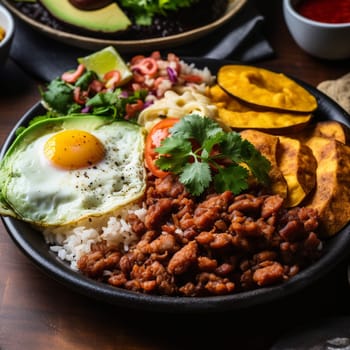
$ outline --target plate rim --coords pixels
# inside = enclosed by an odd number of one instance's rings
[[[279,285],[221,296],[197,297],[187,297],[159,296],[130,291],[93,280],[70,268],[68,263],[61,261],[54,253],[50,251],[43,235],[32,229],[29,224],[10,217],[0,217],[10,237],[21,251],[41,270],[47,275],[68,288],[79,293],[107,303],[132,309],[155,312],[180,314],[193,313],[208,313],[247,309],[255,306],[280,300],[299,292],[314,283],[328,273],[346,257],[350,247],[350,222],[337,234],[328,240],[324,257],[308,267],[289,280]],[[350,115],[341,107],[318,89],[298,79],[291,77],[316,96],[319,104],[315,114],[332,113],[332,118],[325,118],[343,122],[350,127]],[[13,140],[17,128],[39,113],[45,111],[39,100],[19,119],[5,140],[0,151],[0,159],[2,159],[6,151]],[[216,66],[216,71],[222,64],[241,64],[232,61],[212,59],[208,58],[181,57],[185,62],[193,63],[198,67],[208,67],[213,72],[211,65]],[[29,232],[40,238],[42,244],[47,248],[43,255],[30,240]],[[22,233],[20,229],[23,225],[26,232]],[[49,255],[50,260],[46,260],[45,255]]]
[[[127,53],[144,48],[151,49],[157,48],[162,49],[176,43],[183,44],[196,40],[217,29],[233,18],[244,6],[248,0],[228,0],[228,9],[225,14],[218,19],[206,25],[181,33],[165,37],[161,37],[139,40],[122,40],[102,39],[66,32],[62,30],[57,30],[49,26],[43,24],[27,16],[20,11],[12,4],[11,0],[2,0],[3,5],[7,7],[15,16],[36,30],[45,35],[67,44],[80,48],[94,50],[110,45],[117,47],[119,51]]]

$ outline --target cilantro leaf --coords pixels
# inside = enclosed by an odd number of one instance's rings
[[[97,75],[95,72],[88,70],[80,77],[78,79],[74,85],[76,86],[74,87],[79,87],[84,90],[86,90],[91,82],[95,79],[97,79]]]
[[[117,89],[113,91],[101,92],[97,93],[96,95],[91,98],[86,102],[86,106],[103,106],[115,104],[118,102],[119,97],[120,93],[120,89]]]
[[[209,164],[207,163],[195,161],[194,163],[187,163],[183,168],[179,178],[180,182],[195,196],[202,194],[205,189],[208,188],[212,179]]]
[[[239,133],[234,132],[226,133],[226,137],[223,141],[220,146],[221,151],[224,155],[228,157],[234,162],[238,164],[241,163],[245,163],[249,168],[258,181],[264,184],[268,184],[269,180],[268,173],[271,167],[270,162],[247,140],[242,139]]]
[[[67,84],[59,78],[56,78],[49,83],[45,91],[40,91],[42,99],[46,104],[59,113],[63,114],[67,114],[72,104],[74,104],[73,97],[73,87]]]
[[[252,144],[247,141],[247,151],[250,152],[250,158],[246,157],[244,161],[245,163],[250,169],[252,173],[257,179],[260,182],[266,185],[270,182],[269,173],[270,168],[271,170],[271,165],[269,161],[263,156],[261,154]]]
[[[221,127],[213,120],[196,114],[191,114],[182,118],[180,123],[176,123],[170,130],[172,135],[180,137],[187,139],[191,138],[198,142],[201,146],[205,141],[213,137],[217,134],[221,134],[223,131]]]
[[[187,140],[183,140],[182,138],[174,136],[169,138],[164,139],[160,146],[155,149],[156,152],[163,154],[171,154],[171,157],[163,156],[156,160],[156,165],[160,168],[167,171],[171,171],[177,174],[177,173],[181,172],[188,162],[189,158],[192,154],[192,144]]]
[[[213,149],[215,145],[220,144],[225,140],[226,135],[224,131],[221,131],[210,137],[204,140],[204,141],[202,145],[203,149],[202,156],[204,156],[204,152],[208,153],[208,156]]]
[[[214,178],[214,183],[215,189],[219,194],[227,190],[232,191],[235,195],[240,193],[248,188],[248,183],[247,181],[249,174],[248,170],[241,166],[229,166],[225,168],[221,168]]]

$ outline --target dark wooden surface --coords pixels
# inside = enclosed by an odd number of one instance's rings
[[[349,315],[350,293],[347,278],[346,261],[333,268],[331,273],[311,287],[298,294],[270,305],[262,305],[251,310],[243,310],[226,314],[182,315],[154,314],[129,310],[99,302],[71,291],[44,274],[21,252],[11,240],[2,224],[0,224],[0,350],[15,350],[19,349],[34,350],[43,349],[62,350],[99,349],[103,350],[116,349],[132,350],[189,349],[268,349],[286,332],[297,324],[331,316]],[[321,81],[336,78],[350,71],[350,61],[329,62],[312,58],[298,48],[290,37],[282,17],[281,0],[255,0],[257,8],[265,17],[264,33],[276,52],[275,57],[258,63],[263,67],[284,72],[315,86]],[[39,100],[38,82],[24,72],[10,60],[0,72],[0,139],[1,145],[11,129],[26,110]]]

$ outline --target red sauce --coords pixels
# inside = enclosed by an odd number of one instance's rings
[[[296,11],[301,15],[309,19],[320,22],[331,23],[350,23],[350,0],[301,0],[295,7]]]

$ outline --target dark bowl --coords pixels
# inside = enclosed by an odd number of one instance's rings
[[[60,260],[49,248],[42,235],[32,229],[28,224],[9,217],[3,217],[2,220],[11,238],[23,253],[48,275],[69,288],[77,292],[112,304],[139,310],[160,312],[179,313],[187,313],[216,312],[243,309],[279,300],[300,291],[323,277],[349,254],[350,248],[350,228],[349,224],[333,237],[327,240],[324,245],[324,253],[321,259],[286,282],[276,286],[263,288],[255,290],[222,296],[202,297],[175,297],[147,295],[118,288],[90,279],[75,271],[71,270],[68,264]],[[335,120],[350,126],[350,116],[338,105],[320,91],[298,80],[294,79],[314,95],[317,99],[319,105],[314,117],[316,121],[327,120]],[[6,140],[0,154],[2,158],[15,136],[15,131],[19,126],[26,125],[32,118],[45,112],[41,104],[37,103],[21,118]],[[198,68],[207,66],[214,75],[220,66],[229,62],[210,59],[184,58],[188,62],[194,62]]]
[[[248,0],[229,0],[227,9],[221,17],[214,21],[205,25],[181,33],[163,37],[159,37],[140,40],[135,40],[123,39],[118,40],[105,38],[95,38],[91,36],[68,32],[64,30],[60,30],[51,27],[36,20],[21,12],[14,4],[14,0],[2,0],[5,6],[11,11],[14,16],[22,21],[38,32],[47,37],[72,46],[89,50],[98,50],[110,45],[116,47],[119,52],[126,53],[138,53],[142,51],[158,50],[168,48],[172,49],[177,46],[188,44],[194,41],[202,38],[218,29],[239,15],[240,11],[245,5]]]

